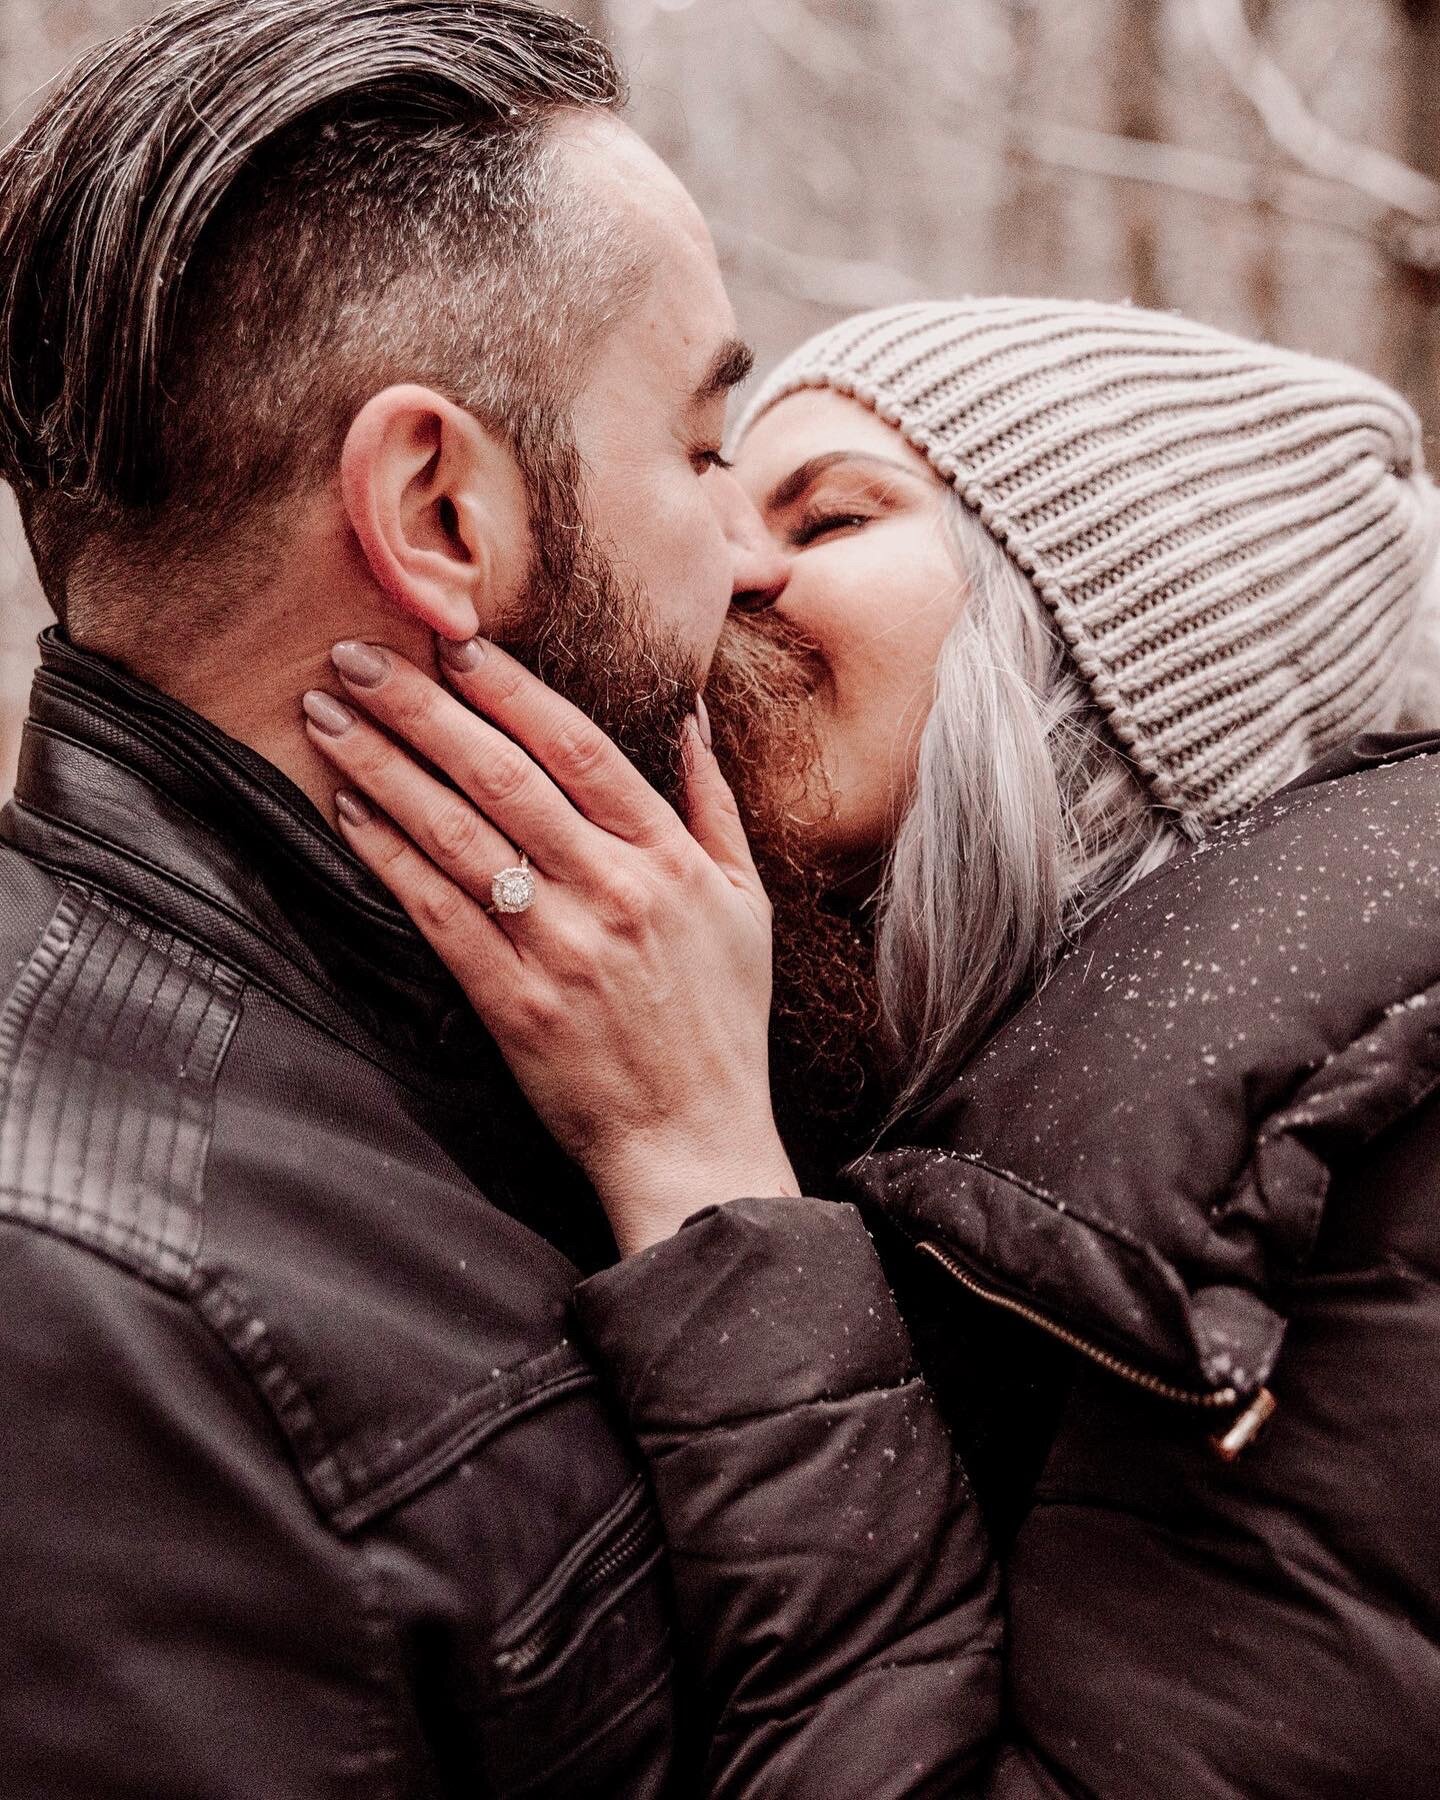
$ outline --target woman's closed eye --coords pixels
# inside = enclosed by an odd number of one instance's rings
[[[858,529],[873,521],[875,514],[839,508],[831,510],[818,510],[807,513],[797,524],[791,534],[792,547],[802,548],[839,532]]]

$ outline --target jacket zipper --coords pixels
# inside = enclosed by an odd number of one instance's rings
[[[550,1653],[573,1623],[574,1605],[581,1603],[656,1547],[658,1540],[657,1524],[647,1507],[587,1564],[566,1592],[566,1599],[574,1604],[539,1622],[526,1636],[499,1655],[496,1660],[508,1680],[522,1679]]]
[[[983,1301],[1018,1316],[1114,1376],[1168,1402],[1207,1412],[1235,1409],[1241,1399],[1233,1387],[1202,1391],[1171,1384],[1107,1351],[1051,1319],[1033,1307],[983,1283],[931,1240],[918,1240],[918,1248],[940,1264],[965,1289]],[[1211,1436],[1210,1443],[1223,1460],[1232,1461],[1250,1444],[1277,1407],[1273,1395],[1263,1386],[1223,1432]]]

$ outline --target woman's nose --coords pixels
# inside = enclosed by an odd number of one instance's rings
[[[746,558],[738,559],[731,605],[745,612],[760,612],[774,606],[781,598],[788,584],[790,573],[788,560],[778,549],[770,546]]]
[[[732,605],[744,611],[762,611],[776,604],[784,592],[790,576],[790,558],[766,527],[758,511],[740,486],[730,478],[731,492],[725,529],[733,555]]]

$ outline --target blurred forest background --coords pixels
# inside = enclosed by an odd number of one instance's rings
[[[1125,297],[1364,365],[1404,390],[1425,416],[1433,466],[1440,466],[1440,0],[576,0],[568,7],[610,38],[631,73],[631,122],[678,171],[709,216],[740,317],[765,366],[802,335],[855,309],[919,296],[995,292]],[[160,10],[151,0],[0,0],[0,139],[20,126],[54,75],[81,49]],[[0,513],[0,791],[8,786],[37,630],[47,617],[5,495]]]

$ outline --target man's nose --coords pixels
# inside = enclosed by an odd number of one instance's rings
[[[733,562],[732,605],[744,611],[762,611],[776,604],[783,594],[790,577],[790,560],[766,526],[758,511],[740,486],[731,478],[732,491],[726,524],[726,534],[732,548]]]

